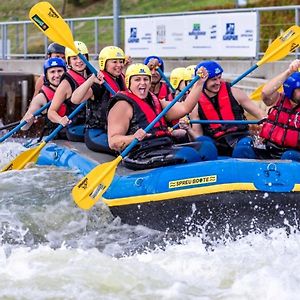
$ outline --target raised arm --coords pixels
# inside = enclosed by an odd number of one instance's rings
[[[71,102],[76,103],[74,104],[79,104],[85,100],[94,98],[93,97],[93,91],[91,87],[94,83],[101,85],[104,81],[103,73],[99,72],[97,77],[93,74],[82,84],[74,91],[71,98]]]
[[[287,69],[275,77],[267,83],[266,84],[263,88],[262,93],[262,99],[264,103],[268,106],[274,105],[279,98],[280,94],[281,93],[277,91],[283,84],[286,80],[286,79],[300,68],[300,60],[296,59],[291,63]]]

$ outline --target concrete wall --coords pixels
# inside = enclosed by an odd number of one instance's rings
[[[43,69],[43,61],[39,60],[0,60],[0,70],[8,72],[22,72],[29,73],[38,74],[42,73]],[[270,79],[275,75],[281,72],[286,68],[287,68],[291,60],[285,61],[280,61],[273,63],[268,63],[264,64],[247,76],[252,77],[266,79]],[[238,61],[234,60],[223,60],[220,62],[224,70],[224,74],[228,74],[231,76],[236,77],[243,73],[256,63],[256,60],[247,60]],[[173,68],[177,67],[186,66],[194,64],[198,64],[199,60],[165,60],[165,73],[168,74]],[[91,61],[97,70],[98,68],[98,61]],[[136,62],[140,62],[140,60],[133,60]]]
[[[19,96],[18,105],[23,107],[22,114],[20,108],[17,112],[17,105],[14,105],[15,109],[15,115],[8,118],[6,111],[6,103],[15,103],[16,99],[10,99],[8,94],[5,90],[5,85],[3,80],[1,80],[1,73],[10,73],[5,77],[10,76],[10,81],[16,81],[11,83],[16,85],[9,90],[15,93],[18,89],[20,80],[18,78],[23,75],[40,74],[43,72],[43,60],[0,60],[0,70],[4,71],[0,73],[0,105],[2,117],[0,113],[0,119],[2,118],[5,123],[19,120],[24,113],[24,109],[27,107],[26,102],[28,102],[33,92],[33,84],[25,96]],[[259,86],[288,67],[290,60],[286,61],[282,61],[274,63],[265,64],[256,69],[256,70],[234,86],[241,88],[249,95]],[[236,78],[242,74],[255,64],[255,61],[235,61],[225,60],[220,62],[224,70],[223,78],[229,82]],[[200,61],[192,60],[165,60],[165,74],[168,76],[173,68],[182,66],[183,67],[190,65],[196,64]],[[265,110],[268,110],[261,101],[256,101],[258,106]],[[98,68],[98,61],[92,61],[92,63],[97,70]],[[135,62],[141,62],[139,59],[139,61],[135,60]]]

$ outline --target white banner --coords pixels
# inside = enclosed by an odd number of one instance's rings
[[[125,19],[125,53],[134,57],[145,57],[151,55],[155,55],[163,57],[256,57],[257,29],[257,19],[256,12],[244,12],[242,13],[199,14],[201,15],[142,18]]]

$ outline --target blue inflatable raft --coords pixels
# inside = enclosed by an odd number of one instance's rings
[[[131,171],[120,166],[117,171],[112,183],[101,199],[110,209],[114,216],[119,216],[124,223],[135,225],[144,225],[151,228],[163,231],[192,231],[199,230],[221,234],[225,232],[248,232],[252,230],[261,230],[266,228],[284,226],[290,228],[299,224],[300,199],[300,163],[287,160],[259,160],[224,158],[213,161],[163,167],[142,171]],[[83,143],[71,143],[66,141],[47,145],[42,151],[38,161],[39,165],[55,165],[61,167],[78,169],[82,176],[86,174],[99,163],[112,160],[114,157],[89,151]]]

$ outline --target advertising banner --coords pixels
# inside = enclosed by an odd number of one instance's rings
[[[125,53],[134,57],[145,57],[149,55],[156,55],[164,57],[250,57],[256,57],[257,31],[257,17],[256,12],[248,12],[234,13],[230,13],[206,14],[179,16],[175,16],[146,18],[131,18],[125,20]]]

